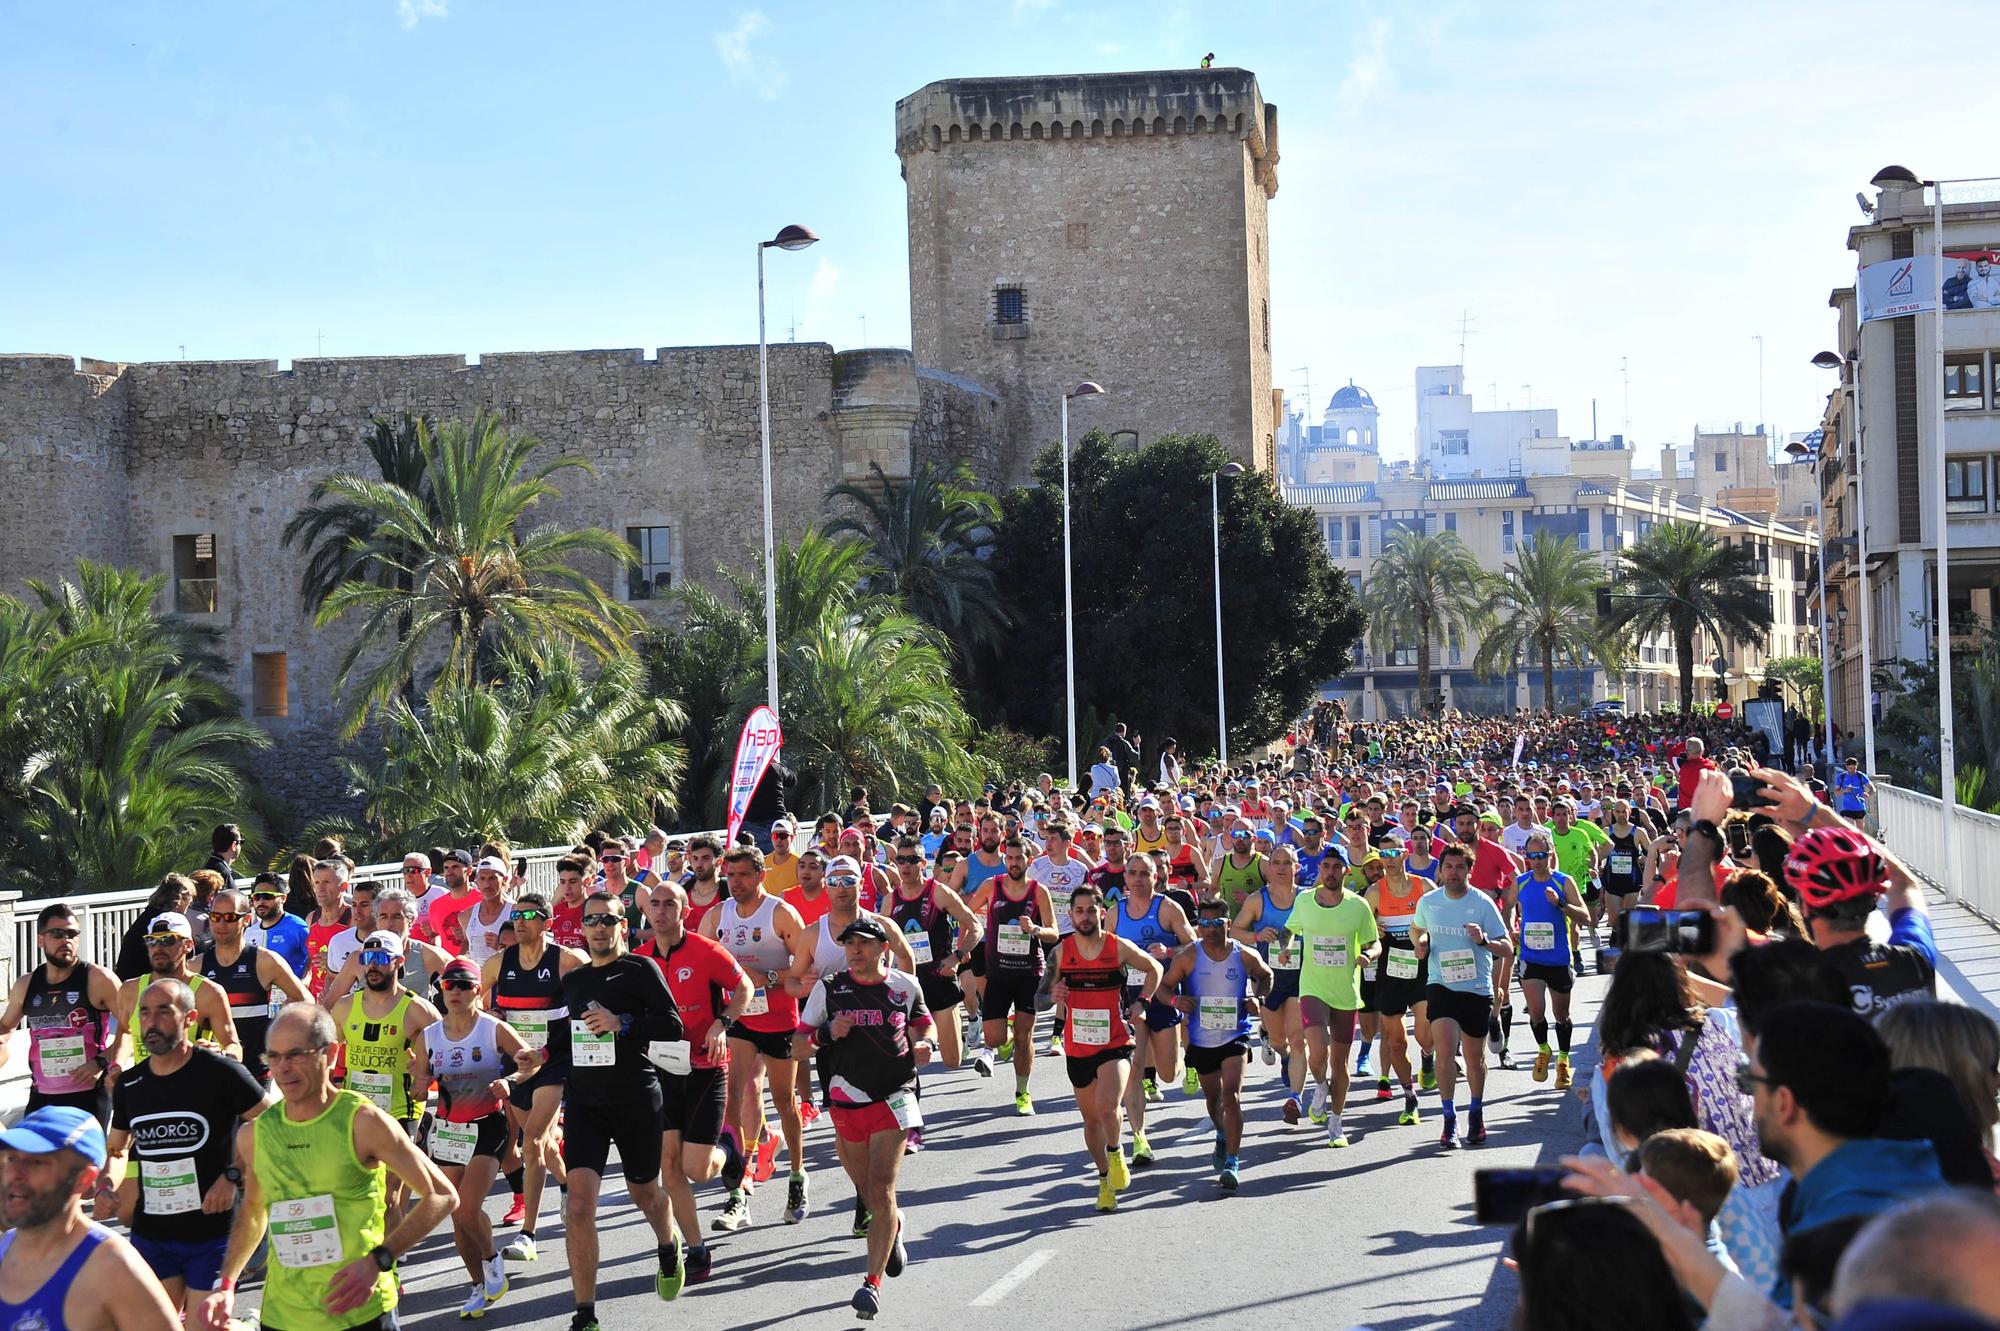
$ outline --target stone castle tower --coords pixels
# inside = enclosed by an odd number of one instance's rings
[[[999,396],[1010,479],[1023,479],[1037,450],[1058,440],[1060,396],[1084,380],[1097,380],[1109,392],[1072,410],[1072,438],[1099,427],[1145,444],[1164,433],[1212,432],[1247,466],[1272,469],[1275,420],[1271,370],[1267,204],[1277,189],[1277,119],[1250,71],[1220,68],[1107,74],[946,80],[928,85],[897,103],[897,148],[906,180],[914,354],[919,364],[976,381]]]

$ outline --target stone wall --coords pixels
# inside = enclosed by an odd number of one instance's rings
[[[1044,78],[950,80],[927,86],[898,103],[897,146],[907,187],[914,352],[921,364],[969,377],[998,393],[1007,445],[1006,475],[1018,482],[1038,449],[1058,439],[1061,395],[1090,378],[1110,392],[1073,410],[1072,436],[1094,428],[1133,432],[1141,443],[1168,432],[1214,432],[1244,463],[1270,468],[1272,428],[1266,201],[1276,190],[1275,118],[1248,71],[1216,69]],[[1000,291],[1018,288],[1024,310],[1017,324],[999,318]]]

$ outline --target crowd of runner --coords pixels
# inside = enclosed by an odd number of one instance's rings
[[[1240,1187],[1245,1117],[1267,1115],[1332,1150],[1349,1146],[1349,1113],[1382,1103],[1417,1151],[1481,1146],[1489,1075],[1516,1068],[1558,1093],[1572,1087],[1576,977],[1612,973],[1585,1085],[1601,1149],[1576,1162],[1571,1188],[1606,1198],[1644,1250],[1607,1249],[1676,1290],[1658,1325],[1777,1326],[1826,1318],[1834,1260],[1868,1217],[1948,1181],[1992,1189],[2000,1037],[1982,1015],[1933,1002],[1937,955],[1918,883],[1864,830],[1866,780],[1833,783],[1762,767],[1730,730],[1691,733],[1655,720],[1411,721],[1361,727],[1317,716],[1272,757],[1228,770],[1163,764],[1160,782],[1097,781],[1085,797],[1040,779],[868,813],[865,797],[806,826],[781,815],[738,839],[586,836],[539,891],[505,845],[409,853],[396,885],[358,879],[338,844],[318,847],[308,915],[288,912],[289,879],[235,880],[236,829],[220,827],[210,867],[164,884],[137,927],[126,979],[80,956],[77,914],[56,902],[36,918],[42,961],[11,987],[0,1038],[24,1027],[32,1084],[28,1116],[5,1135],[0,1324],[49,1331],[229,1324],[241,1284],[262,1283],[258,1319],[272,1331],[394,1327],[401,1258],[446,1221],[467,1282],[461,1318],[487,1317],[536,1248],[554,1182],[578,1331],[596,1331],[603,1177],[613,1168],[655,1237],[654,1293],[669,1301],[716,1270],[709,1238],[773,1219],[763,1195],[783,1180],[777,1220],[798,1225],[828,1201],[807,1170],[807,1134],[830,1129],[866,1254],[852,1310],[871,1318],[906,1261],[897,1180],[924,1140],[924,1083],[944,1074],[996,1080],[1020,1116],[1052,1111],[1030,1085],[1036,1056],[1062,1059],[1103,1213],[1155,1162],[1147,1109],[1176,1089],[1206,1106],[1215,1189]],[[1515,1242],[1528,1307],[1551,1287],[1546,1243],[1573,1202],[1541,1207]],[[1247,1065],[1270,1067],[1269,1100],[1245,1105]],[[1589,1326],[1550,1305],[1527,1326]]]

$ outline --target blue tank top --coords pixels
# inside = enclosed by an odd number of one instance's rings
[[[982,864],[976,851],[965,856],[966,871],[964,896],[969,898],[988,880],[1005,874],[1004,856],[1001,863],[990,867]]]
[[[1537,964],[1567,967],[1570,963],[1568,920],[1559,906],[1549,902],[1546,891],[1552,887],[1567,895],[1566,888],[1571,879],[1557,872],[1546,882],[1537,882],[1531,874],[1520,875],[1515,882],[1517,899],[1519,906],[1523,961]]]
[[[1121,904],[1115,917],[1117,934],[1150,954],[1150,948],[1155,944],[1175,945],[1176,940],[1160,924],[1159,917],[1162,904],[1165,898],[1156,892],[1145,915],[1137,919],[1131,918],[1125,904]]]
[[[1317,886],[1323,862],[1330,856],[1335,856],[1336,864],[1341,862],[1331,843],[1325,843],[1318,853],[1309,853],[1301,847],[1296,850],[1299,861],[1299,868],[1296,881],[1301,888],[1310,889]]]
[[[91,1254],[111,1234],[110,1230],[94,1222],[88,1222],[84,1236],[51,1277],[25,1301],[17,1303],[0,1300],[0,1331],[67,1331],[62,1309],[68,1293]],[[0,1264],[4,1262],[15,1234],[11,1230],[0,1237]]]
[[[1272,900],[1267,887],[1259,891],[1260,911],[1254,927],[1257,932],[1269,928],[1284,931],[1292,912],[1290,908],[1278,908]],[[1260,956],[1269,961],[1271,944],[1260,941],[1257,945]]]
[[[1433,854],[1430,864],[1420,869],[1405,863],[1406,872],[1411,875],[1424,878],[1434,884],[1437,882],[1437,874],[1439,863],[1437,857]]]
[[[1214,961],[1200,944],[1195,945],[1193,968],[1184,988],[1196,998],[1196,1009],[1189,1019],[1191,1044],[1205,1048],[1214,1048],[1248,1037],[1251,1026],[1248,1003],[1248,971],[1242,960],[1243,948],[1232,942],[1227,959]]]

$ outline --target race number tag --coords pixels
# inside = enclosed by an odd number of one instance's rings
[[[318,1195],[301,1199],[276,1202],[270,1206],[268,1234],[272,1254],[280,1265],[293,1269],[303,1269],[327,1265],[340,1261],[344,1255],[332,1195]]]
[[[1313,937],[1310,944],[1312,960],[1315,966],[1334,969],[1343,968],[1350,964],[1348,940],[1346,936],[1334,937]]]
[[[382,1071],[349,1068],[347,1079],[347,1088],[361,1094],[385,1112],[391,1112],[393,1101],[393,1085],[392,1074]]]
[[[1031,942],[1024,927],[1017,922],[1007,922],[1000,925],[998,937],[998,949],[1001,954],[1007,956],[1026,956],[1030,954]]]
[[[920,928],[914,928],[905,934],[905,940],[910,950],[914,963],[919,966],[931,965],[934,959],[933,954],[932,941],[928,933]]]
[[[1125,971],[1125,981],[1127,985],[1135,987],[1143,986],[1147,974],[1140,967],[1126,966]]]
[[[1389,978],[1397,980],[1413,980],[1417,977],[1420,963],[1414,952],[1400,949],[1392,949],[1387,954],[1385,959],[1386,971]]]
[[[1073,932],[1073,925],[1069,906],[1064,904],[1054,906],[1055,924],[1059,932],[1065,934]]]
[[[1073,1043],[1092,1046],[1103,1046],[1109,1044],[1111,1037],[1111,1013],[1106,1009],[1080,1009],[1072,1007],[1069,1012],[1070,1022],[1069,1040]]]
[[[686,1040],[672,1041],[651,1041],[647,1047],[647,1057],[661,1070],[671,1075],[685,1076],[691,1072],[691,1043]]]
[[[438,1120],[433,1125],[431,1156],[436,1163],[450,1165],[466,1165],[472,1160],[478,1135],[477,1123],[454,1123]]]
[[[520,1035],[526,1047],[538,1051],[546,1047],[548,1041],[550,1016],[547,1009],[529,1009],[507,1012],[505,1016],[508,1023]]]
[[[1523,925],[1525,944],[1528,949],[1545,952],[1553,950],[1555,946],[1555,925],[1550,921],[1529,921]]]
[[[1286,933],[1274,947],[1269,961],[1273,968],[1279,970],[1296,971],[1301,968],[1302,952],[1292,935]]]
[[[1630,878],[1635,872],[1635,855],[1625,852],[1614,852],[1607,857],[1606,872],[1611,875]]]
[[[743,1016],[755,1016],[768,1014],[769,1009],[767,992],[765,988],[759,987],[754,990],[751,998],[743,1011]]]
[[[45,1077],[52,1079],[67,1078],[81,1071],[86,1062],[83,1034],[45,1035],[36,1045],[40,1058],[40,1070]]]
[[[1200,1029],[1211,1031],[1228,1031],[1238,1027],[1240,1019],[1240,1006],[1238,1000],[1225,997],[1203,997],[1198,1000],[1198,1019]]]
[[[202,1203],[195,1164],[191,1156],[166,1160],[140,1160],[142,1194],[147,1215],[156,1217],[187,1213],[199,1210]]]
[[[1474,953],[1470,949],[1439,953],[1438,957],[1440,980],[1446,983],[1471,982],[1477,978],[1477,963]]]
[[[595,1034],[580,1020],[571,1023],[572,1064],[581,1067],[606,1067],[615,1065],[615,1033]]]
[[[920,1105],[913,1091],[904,1089],[889,1097],[884,1103],[892,1115],[897,1126],[905,1130],[920,1128],[923,1123]]]

